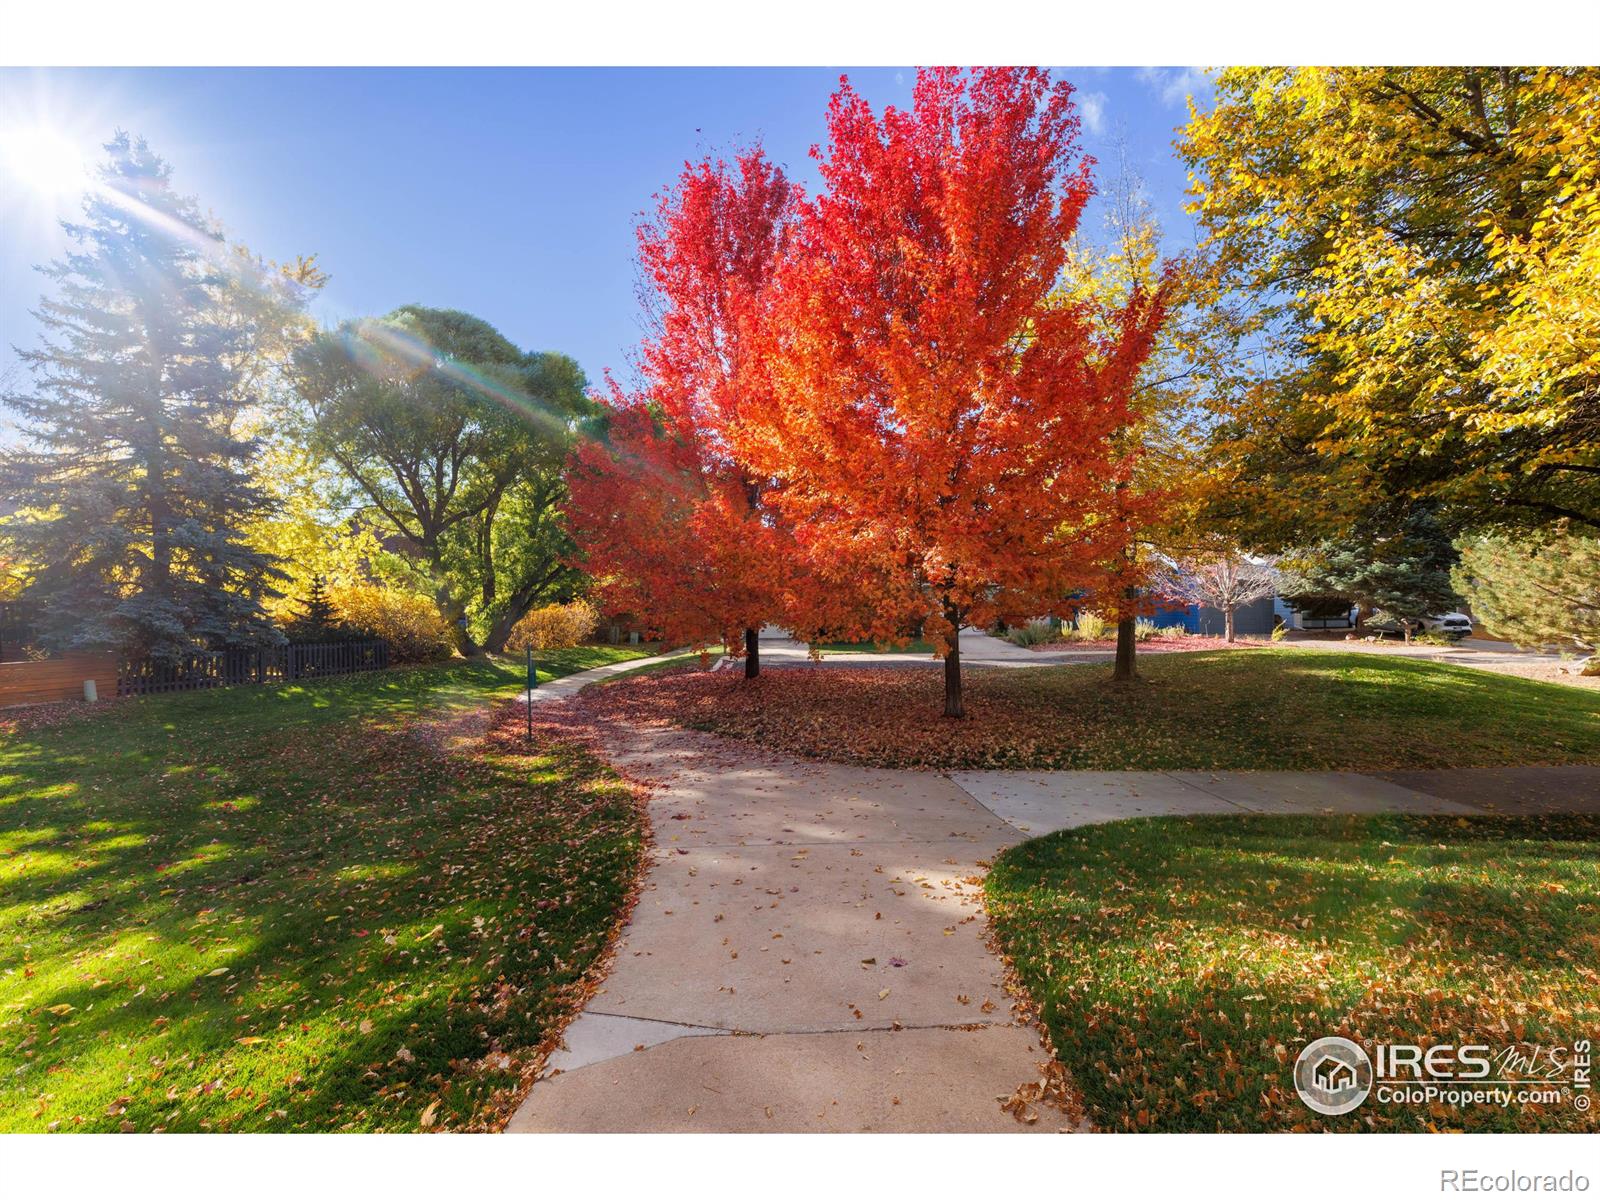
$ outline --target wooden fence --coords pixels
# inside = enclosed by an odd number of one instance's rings
[[[117,658],[109,654],[77,654],[51,659],[0,663],[0,706],[45,703],[83,699],[85,679],[95,679],[98,695],[108,698],[117,692]]]
[[[147,659],[124,663],[117,682],[117,695],[160,693],[249,684],[283,683],[385,669],[389,664],[389,644],[381,639],[319,643],[290,643],[279,647],[237,648],[194,654],[176,662],[159,663]]]

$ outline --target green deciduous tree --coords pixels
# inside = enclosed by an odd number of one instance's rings
[[[577,423],[589,412],[582,373],[571,359],[559,354],[523,352],[487,323],[464,313],[408,305],[383,318],[349,322],[295,353],[295,386],[307,407],[308,443],[338,466],[356,488],[368,516],[392,545],[425,568],[441,614],[457,632],[458,650],[473,654],[483,649],[469,628],[474,618],[494,649],[526,610],[563,579],[566,546],[553,521],[561,497],[560,471]]]
[[[2,531],[27,570],[25,596],[45,643],[58,648],[115,647],[169,659],[201,647],[276,639],[260,601],[272,588],[272,559],[249,544],[241,529],[267,506],[249,473],[258,444],[235,428],[240,413],[257,399],[246,366],[261,344],[279,335],[273,325],[300,297],[289,280],[230,252],[194,200],[174,191],[168,165],[141,140],[120,133],[105,147],[110,157],[84,202],[84,220],[65,225],[73,249],[42,271],[56,286],[36,310],[43,329],[40,347],[19,352],[33,376],[33,388],[4,395],[25,440],[0,463],[0,490],[17,508]],[[231,301],[241,292],[262,297],[248,310]]]

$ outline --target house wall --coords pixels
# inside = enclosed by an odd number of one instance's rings
[[[1274,627],[1274,600],[1270,596],[1236,609],[1234,616],[1235,634],[1261,636],[1269,635]],[[1226,617],[1220,610],[1207,605],[1200,605],[1197,612],[1195,632],[1217,636],[1221,636],[1226,630]]]
[[[1199,633],[1198,615],[1200,606],[1191,604],[1183,606],[1158,607],[1149,619],[1159,628],[1179,627],[1190,633]]]

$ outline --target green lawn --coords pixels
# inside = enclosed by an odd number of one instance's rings
[[[1298,1100],[1290,1072],[1303,1045],[1325,1035],[1342,1035],[1359,1041],[1570,1044],[1600,1027],[1600,817],[1518,818],[1335,817],[1223,817],[1147,819],[1065,831],[1025,843],[1002,854],[986,883],[991,920],[1099,1128],[1114,1130],[1596,1130],[1596,1118],[1567,1102],[1553,1107],[1407,1107],[1370,1098],[1350,1115],[1320,1118]]]
[[[248,687],[130,701],[51,726],[0,713],[0,1130],[405,1130],[493,1125],[514,1101],[552,1025],[581,1000],[583,976],[603,947],[636,877],[645,830],[631,791],[594,758],[565,747],[528,755],[444,752],[427,732],[516,691],[522,664],[504,659],[393,671],[287,688]],[[584,647],[540,656],[541,679],[646,653],[643,647]]]
[[[634,712],[816,758],[896,767],[1135,769],[1365,769],[1600,762],[1600,692],[1494,674],[1477,669],[1362,653],[1263,648],[1150,655],[1140,660],[1140,682],[1114,686],[1107,663],[965,671],[967,719],[942,718],[942,678],[938,668],[846,666],[770,670],[752,682],[727,673],[636,681],[607,699]]]
[[[679,672],[697,672],[714,667],[721,655],[720,651],[713,650],[703,654],[697,651],[680,654],[656,663],[619,672],[600,680],[593,686],[608,687],[623,681],[640,677]]]

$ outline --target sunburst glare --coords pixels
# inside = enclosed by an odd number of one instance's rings
[[[42,123],[16,125],[0,125],[0,170],[10,187],[20,189],[48,202],[71,201],[84,192],[91,183],[91,157],[74,139],[61,130]]]

